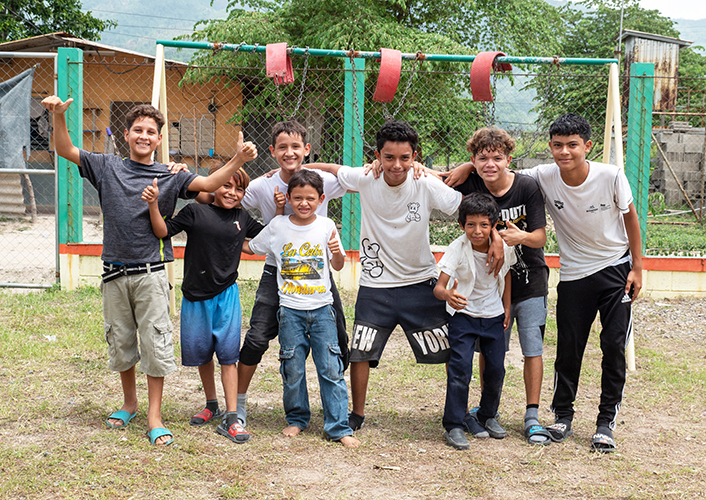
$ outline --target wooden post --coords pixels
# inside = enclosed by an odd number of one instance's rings
[[[167,109],[166,88],[166,78],[164,48],[162,44],[157,44],[154,75],[152,98],[151,104],[160,110],[164,116],[165,122],[161,132],[162,138],[161,144],[159,148],[160,154],[160,162],[165,164],[169,162],[169,126]],[[171,285],[169,296],[169,305],[171,314],[174,315],[176,311],[175,296],[175,289],[174,262],[166,263],[166,270],[168,279]]]

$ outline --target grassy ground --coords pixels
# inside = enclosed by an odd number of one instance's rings
[[[352,451],[322,439],[322,417],[313,365],[308,368],[313,415],[311,427],[297,438],[286,438],[279,433],[284,426],[276,346],[269,350],[255,377],[249,396],[249,429],[254,438],[247,445],[235,445],[215,433],[215,425],[192,429],[187,420],[203,403],[203,392],[195,370],[182,367],[166,380],[163,417],[176,438],[173,447],[153,448],[146,439],[146,380],[138,376],[141,407],[135,420],[124,430],[106,430],[105,417],[122,404],[119,378],[107,369],[100,293],[89,287],[76,292],[0,293],[0,498],[102,498],[106,499],[243,498],[298,499],[360,498],[385,499],[440,498],[536,499],[551,498],[703,498],[706,492],[706,300],[638,302],[635,308],[638,370],[629,374],[616,434],[619,450],[614,456],[600,456],[587,451],[599,398],[600,354],[593,335],[584,361],[575,425],[576,436],[565,443],[538,448],[527,445],[521,433],[524,404],[522,362],[515,339],[507,360],[507,373],[500,413],[509,434],[505,440],[474,440],[468,452],[455,451],[443,443],[441,424],[445,387],[443,367],[416,365],[402,334],[393,335],[379,368],[372,371],[366,425],[358,434],[362,447]],[[555,327],[550,317],[546,341],[546,366],[540,417],[544,424],[552,421],[548,408],[551,392],[551,366],[555,349]],[[244,314],[247,321],[256,284],[244,281],[241,286]],[[470,401],[475,405],[480,393],[473,382]],[[353,305],[355,296],[343,295],[344,304]]]

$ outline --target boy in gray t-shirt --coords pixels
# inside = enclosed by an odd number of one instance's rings
[[[253,143],[243,143],[242,132],[239,137],[236,156],[212,176],[206,177],[182,171],[169,176],[164,165],[152,161],[152,154],[161,142],[161,130],[166,121],[160,111],[149,105],[137,105],[127,113],[125,137],[130,149],[130,157],[122,159],[116,156],[89,153],[74,146],[69,136],[64,114],[73,99],[64,102],[55,95],[42,100],[42,105],[53,114],[55,149],[60,156],[78,165],[80,175],[88,179],[98,192],[104,219],[102,291],[106,340],[108,344],[111,370],[120,372],[124,401],[120,410],[110,415],[105,423],[110,428],[124,428],[135,417],[138,406],[135,365],[141,358],[141,370],[147,375],[149,404],[147,416],[148,436],[152,444],[167,445],[173,443],[173,434],[162,424],[161,407],[164,377],[177,370],[173,358],[172,329],[168,307],[169,286],[164,268],[165,263],[174,260],[170,240],[157,238],[151,229],[148,204],[140,199],[143,188],[157,178],[161,194],[159,207],[162,214],[173,214],[177,197],[194,197],[198,191],[212,192],[226,182],[243,164],[258,155]]]

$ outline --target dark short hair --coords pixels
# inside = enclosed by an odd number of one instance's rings
[[[159,133],[161,133],[162,128],[165,124],[165,119],[163,114],[156,108],[148,104],[139,104],[130,109],[126,115],[126,129],[129,131],[132,126],[137,119],[145,117],[148,118],[152,118],[156,123]]]
[[[564,136],[579,135],[587,143],[591,137],[591,127],[588,121],[582,116],[572,113],[566,113],[555,120],[551,125],[549,129],[549,134],[550,140],[555,136]]]
[[[500,152],[509,157],[515,148],[515,141],[506,130],[495,127],[485,127],[476,131],[473,135],[467,142],[466,147],[467,151],[474,156],[485,151],[495,151]]]
[[[419,140],[417,132],[408,123],[398,120],[392,120],[385,123],[379,130],[376,135],[376,146],[379,153],[382,149],[387,141],[403,143],[406,142],[410,144],[413,152],[416,151]]]
[[[300,135],[304,144],[306,144],[306,139],[307,131],[305,127],[298,122],[293,120],[291,121],[284,121],[276,123],[272,128],[271,144],[274,148],[278,136],[283,133],[290,135]]]
[[[236,180],[239,186],[244,190],[249,186],[250,178],[246,171],[240,168],[234,172],[233,176]],[[209,172],[209,176],[214,173],[225,165],[225,163],[221,163],[210,167]]]
[[[307,169],[301,169],[293,174],[289,181],[287,194],[290,194],[295,187],[308,186],[312,186],[318,193],[320,197],[324,192],[324,182],[322,177],[315,171]]]
[[[463,198],[459,208],[458,220],[461,225],[465,225],[468,215],[478,215],[487,216],[493,226],[498,222],[500,209],[495,200],[488,194],[475,192],[467,195]]]

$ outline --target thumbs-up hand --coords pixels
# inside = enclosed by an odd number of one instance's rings
[[[284,207],[286,203],[286,199],[285,194],[279,191],[279,186],[275,186],[274,191],[274,198],[275,204],[278,209],[280,208],[284,208]]]
[[[46,98],[41,101],[41,105],[51,113],[64,113],[73,101],[73,98],[69,98],[65,103],[57,96],[53,95]]]
[[[467,306],[467,301],[466,297],[457,292],[458,284],[458,279],[454,279],[454,283],[452,287],[447,290],[447,294],[446,300],[449,305],[454,309],[458,310],[463,309],[466,304]]]
[[[506,227],[508,228],[503,231],[499,231],[499,233],[504,242],[509,246],[522,245],[528,233],[520,229],[514,224],[510,221],[506,221]]]
[[[158,184],[158,179],[154,178],[151,186],[145,187],[143,191],[141,196],[142,200],[147,202],[150,204],[158,202],[159,191]]]
[[[337,236],[337,231],[333,230],[331,236],[328,242],[328,247],[333,255],[338,255],[342,254],[341,250],[341,246],[339,240]]]

